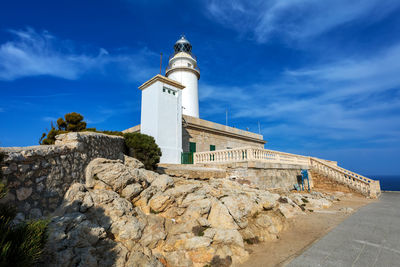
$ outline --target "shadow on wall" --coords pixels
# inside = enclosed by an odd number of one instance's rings
[[[192,137],[185,127],[182,127],[182,149],[184,153],[185,153],[189,152],[190,148],[189,147],[189,141]]]
[[[37,266],[43,267],[46,266],[111,266],[115,265],[119,257],[126,258],[121,254],[129,252],[123,247],[118,247],[118,243],[114,241],[114,237],[110,230],[111,224],[111,219],[104,213],[104,209],[94,206],[86,210],[80,201],[73,201],[70,205],[60,208],[55,212],[56,216],[52,218],[49,228],[49,236],[42,260]]]

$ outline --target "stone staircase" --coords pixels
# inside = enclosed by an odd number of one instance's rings
[[[314,182],[314,186],[321,187],[330,188],[330,190],[344,191],[345,192],[350,189],[363,195],[373,198],[377,198],[381,194],[380,185],[379,181],[370,179],[359,174],[350,171],[340,167],[331,162],[326,161],[316,158],[310,157],[310,169]]]
[[[320,191],[333,192],[337,191],[339,192],[360,194],[359,192],[351,188],[347,185],[339,182],[333,179],[331,179],[325,175],[311,169],[309,172],[312,178],[312,186],[313,190]]]

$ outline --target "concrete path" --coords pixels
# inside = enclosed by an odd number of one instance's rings
[[[362,267],[369,266],[400,266],[400,192],[384,192],[379,201],[368,205],[360,209],[320,240],[315,243],[301,255],[287,265],[291,267],[304,266],[358,266]]]

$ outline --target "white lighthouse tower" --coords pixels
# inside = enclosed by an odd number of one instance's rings
[[[176,81],[185,86],[185,87],[182,91],[182,100],[183,114],[198,118],[199,118],[198,86],[198,81],[200,77],[200,72],[197,66],[197,62],[196,57],[191,53],[192,47],[189,41],[183,36],[174,44],[174,54],[170,57],[168,66],[166,72],[166,77]]]

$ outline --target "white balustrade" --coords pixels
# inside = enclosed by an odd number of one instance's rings
[[[262,161],[274,163],[284,163],[291,164],[310,165],[310,161],[309,157],[298,155],[277,151],[257,148],[249,147],[240,148],[214,151],[198,152],[194,153],[194,164],[205,163],[226,163],[233,162],[254,160],[258,161]]]
[[[294,164],[308,167],[339,182],[343,183],[360,192],[371,197],[377,197],[380,193],[380,186],[379,182],[337,166],[336,162],[333,162],[315,158],[271,150],[252,147],[245,147],[241,148],[214,151],[198,152],[194,153],[194,164],[211,163],[227,163],[249,161],[258,161],[271,163]]]
[[[347,185],[357,191],[365,195],[375,198],[380,195],[380,185],[379,181],[373,180],[335,165],[331,164],[326,161],[310,157],[311,169],[312,169],[330,178]]]

